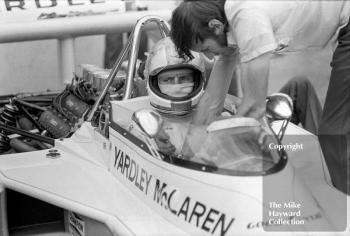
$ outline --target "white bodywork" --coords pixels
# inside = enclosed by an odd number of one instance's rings
[[[116,129],[115,124],[126,127],[130,127],[132,111],[149,107],[149,100],[146,96],[125,101],[112,102],[112,120],[108,139],[103,136],[87,121],[70,139],[56,140],[55,148],[60,154],[60,158],[52,159],[47,157],[48,150],[19,154],[3,155],[0,159],[0,193],[2,187],[12,189],[90,218],[105,224],[114,235],[306,235],[349,235],[349,228],[344,225],[345,220],[339,215],[349,203],[349,198],[331,186],[327,169],[316,137],[297,126],[289,123],[284,143],[303,143],[303,149],[299,151],[288,151],[289,159],[285,167],[280,171],[267,176],[237,176],[217,174],[176,166],[153,157],[151,145],[144,143],[138,145],[129,138],[130,134],[126,129]],[[305,208],[305,224],[298,228],[299,232],[264,232],[262,216],[263,181],[274,181],[278,193],[274,197],[282,200],[286,196],[295,195],[295,202],[314,202]],[[306,232],[314,226],[322,232]],[[293,137],[287,134],[298,134]],[[346,213],[349,217],[349,208]]]

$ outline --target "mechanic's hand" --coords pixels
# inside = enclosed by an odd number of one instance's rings
[[[155,141],[159,149],[159,152],[166,155],[172,155],[175,153],[176,149],[174,145],[170,142],[170,138],[168,134],[162,129],[160,131],[155,138]]]

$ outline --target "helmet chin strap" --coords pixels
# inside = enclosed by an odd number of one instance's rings
[[[195,109],[183,110],[169,110],[167,109],[152,103],[150,104],[163,116],[171,118],[176,117],[186,117],[190,115],[191,115],[194,110]]]

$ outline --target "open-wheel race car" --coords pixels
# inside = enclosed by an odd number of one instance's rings
[[[93,236],[112,235],[346,235],[349,231],[347,224],[347,207],[348,197],[333,187],[316,137],[299,127],[288,122],[291,106],[284,97],[275,96],[267,99],[268,122],[261,123],[251,118],[230,116],[213,122],[207,127],[197,127],[198,134],[189,139],[188,145],[192,155],[169,156],[158,151],[154,138],[162,125],[162,117],[151,108],[149,96],[132,97],[136,60],[141,31],[144,25],[150,22],[157,23],[164,37],[169,34],[169,25],[157,16],[148,16],[138,21],[127,44],[117,60],[97,98],[92,105],[79,110],[72,110],[72,115],[78,116],[72,129],[58,130],[49,138],[23,131],[19,134],[53,145],[48,149],[4,155],[0,155],[0,235],[11,235],[8,225],[10,212],[8,192],[13,191],[49,204],[62,210],[62,225],[51,230],[42,224],[35,228],[34,235],[68,234]],[[129,60],[122,99],[116,99],[111,89],[123,61],[129,53]],[[284,147],[298,143],[303,146],[298,152]],[[2,132],[17,131],[1,123]],[[54,129],[55,124],[49,122],[48,126]],[[13,233],[13,235],[28,235],[25,233]],[[68,100],[72,103],[73,99],[71,95]]]

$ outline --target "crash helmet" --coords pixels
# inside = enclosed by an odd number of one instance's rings
[[[147,81],[147,88],[151,105],[156,108],[159,112],[176,115],[184,115],[190,113],[197,105],[203,93],[206,80],[205,77],[205,68],[204,61],[199,53],[192,52],[194,58],[192,59],[180,57],[172,40],[168,37],[166,37],[157,42],[148,56],[146,62],[144,74]],[[172,86],[167,86],[167,88],[160,83],[161,76],[174,75],[173,79],[183,74],[184,84],[182,84],[182,93],[176,95],[171,93]],[[194,79],[189,81],[188,80],[188,75]]]

